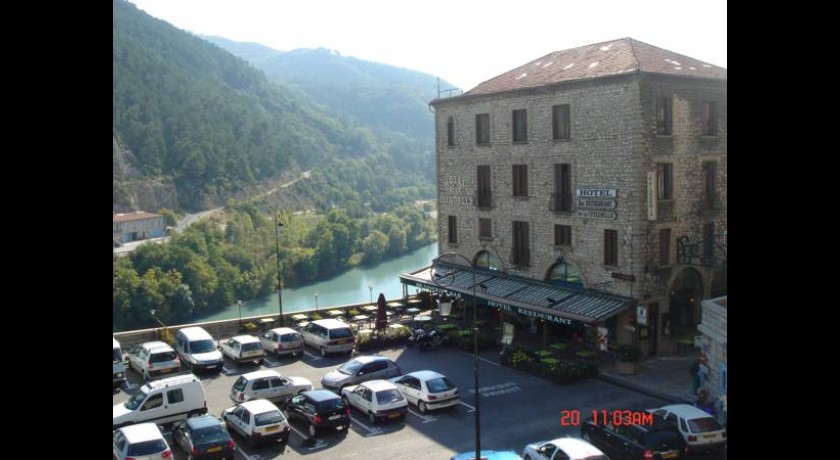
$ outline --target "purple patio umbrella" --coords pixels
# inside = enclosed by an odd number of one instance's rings
[[[384,294],[380,293],[378,297],[377,304],[377,312],[376,316],[375,329],[380,330],[386,328],[387,324],[386,301]]]

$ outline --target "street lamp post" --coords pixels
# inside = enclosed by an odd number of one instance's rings
[[[315,301],[315,310],[317,313],[318,309],[318,297],[319,295],[317,291],[314,295]]]
[[[472,279],[472,293],[473,325],[472,323],[474,345],[473,362],[474,384],[474,405],[475,409],[474,413],[475,435],[475,460],[481,460],[481,448],[480,413],[478,351],[478,331],[477,320],[476,275],[469,260],[463,255],[456,253],[448,253],[437,257],[433,262],[433,268],[444,256],[454,256],[459,257],[464,260],[471,269]],[[442,304],[439,312],[443,315],[445,311]],[[437,284],[434,278],[439,275],[435,273],[431,279]]]
[[[372,294],[373,286],[371,285],[368,286],[370,293],[370,300],[371,304],[373,303],[372,296]]]
[[[241,329],[242,323],[241,310],[243,301],[239,300],[237,302],[239,309],[239,325]]]
[[[279,229],[283,227],[283,223],[278,221],[277,209],[276,208],[274,214],[275,220],[276,246],[277,268],[277,286],[279,309],[279,315],[278,319],[281,327],[284,325],[283,316],[282,291],[282,273],[279,242]]]

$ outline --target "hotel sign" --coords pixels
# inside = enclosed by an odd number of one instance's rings
[[[604,188],[576,188],[576,195],[579,197],[594,197],[603,198],[605,197],[614,198],[617,196],[616,189]]]
[[[612,219],[616,219],[617,215],[616,211],[587,210],[578,210],[577,215],[580,217],[589,218]]]
[[[578,199],[577,208],[584,208],[607,209],[616,209],[616,201],[612,199],[598,199],[582,198]]]
[[[614,210],[617,206],[616,199],[617,193],[617,189],[611,188],[577,188],[576,193],[578,198],[577,203],[577,216],[586,218],[613,219],[617,218],[617,214]]]
[[[546,320],[559,324],[572,325],[572,320],[547,313],[532,310],[495,301],[488,301],[488,305],[491,307],[497,307],[503,310],[521,315]]]

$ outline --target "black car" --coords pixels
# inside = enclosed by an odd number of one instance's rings
[[[188,454],[190,459],[214,460],[225,459],[233,459],[236,446],[227,430],[225,430],[221,421],[209,414],[190,418],[175,424],[172,435],[176,444]]]
[[[677,428],[673,423],[665,421],[662,417],[654,416],[642,423],[633,423],[628,419],[624,420],[628,423],[615,424],[611,423],[601,424],[595,424],[591,416],[581,426],[581,434],[583,438],[603,451],[613,460],[670,460],[679,459],[683,450],[683,442],[682,437]]]
[[[341,427],[346,431],[350,425],[350,408],[341,397],[329,390],[319,389],[302,392],[290,398],[286,404],[287,413],[290,420],[295,419],[303,420],[308,424],[310,436],[315,436],[317,430],[321,428],[334,428]]]

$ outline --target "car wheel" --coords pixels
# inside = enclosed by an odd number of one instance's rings
[[[376,424],[376,418],[373,412],[369,412],[369,420],[372,424]]]
[[[324,346],[320,347],[320,352],[322,357],[326,357],[327,356],[327,352]]]
[[[193,411],[188,414],[188,418],[192,418],[197,417],[203,415],[200,411]]]
[[[418,402],[418,407],[419,411],[423,414],[425,414],[427,411],[428,410],[425,402],[421,400],[421,401]]]
[[[317,432],[317,430],[315,426],[311,424],[309,426],[309,434],[311,437],[315,437]]]

